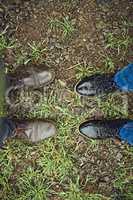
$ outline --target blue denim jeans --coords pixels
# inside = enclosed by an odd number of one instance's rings
[[[13,134],[13,130],[14,130],[16,126],[14,122],[11,120],[4,117],[2,118],[0,118],[0,146],[2,146],[3,142],[6,138],[11,137]]]

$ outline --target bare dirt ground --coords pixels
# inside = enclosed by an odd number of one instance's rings
[[[132,184],[132,150],[127,146],[123,146],[116,142],[115,144],[111,141],[103,142],[105,141],[88,141],[77,133],[78,123],[86,118],[119,117],[122,115],[122,111],[115,110],[111,111],[110,105],[112,101],[107,102],[109,108],[104,109],[105,105],[98,106],[94,99],[80,99],[74,94],[73,89],[76,82],[82,77],[88,73],[95,73],[96,71],[105,72],[114,72],[128,63],[133,61],[132,44],[127,37],[132,37],[132,31],[133,25],[129,25],[133,19],[133,2],[129,0],[112,0],[110,4],[99,5],[93,0],[45,0],[31,0],[27,1],[17,0],[1,0],[1,8],[0,12],[3,20],[3,29],[6,28],[6,36],[18,44],[16,48],[5,50],[5,62],[11,74],[18,79],[24,75],[31,67],[37,69],[41,66],[53,68],[56,74],[56,80],[50,87],[50,94],[56,96],[56,100],[50,97],[47,108],[40,107],[40,110],[35,112],[35,117],[46,117],[54,119],[58,123],[59,131],[58,138],[49,145],[55,145],[55,153],[49,158],[55,160],[55,165],[57,156],[60,152],[60,147],[64,149],[67,155],[71,157],[72,162],[72,166],[63,165],[63,161],[59,162],[62,171],[66,168],[66,176],[63,176],[63,181],[60,177],[61,171],[57,177],[56,173],[56,169],[58,173],[59,166],[53,170],[52,175],[46,171],[46,176],[48,176],[45,181],[50,185],[46,198],[33,198],[23,197],[20,193],[28,193],[24,189],[20,189],[16,182],[23,177],[27,167],[31,166],[39,174],[41,169],[44,174],[42,165],[37,164],[43,160],[43,152],[41,148],[45,151],[51,149],[47,144],[39,146],[38,149],[29,147],[28,159],[21,151],[26,150],[26,146],[20,146],[20,150],[15,150],[15,143],[8,144],[14,154],[11,159],[13,170],[7,181],[10,187],[9,191],[6,189],[2,199],[11,199],[14,191],[17,199],[43,199],[60,200],[64,199],[69,200],[92,199],[90,200],[105,199],[112,199],[113,194],[118,193],[119,199],[123,199],[130,200],[126,197],[128,189]],[[26,64],[22,63],[29,59],[29,45],[34,41],[36,44],[41,43],[41,48],[47,48],[38,60],[32,59]],[[61,26],[55,26],[51,27],[51,21],[56,19],[62,21],[64,18],[69,20],[73,29],[67,31],[71,34],[65,37]],[[9,112],[12,115],[28,118],[27,108],[22,107],[17,110]],[[114,46],[106,47],[111,37],[110,32],[117,37],[116,45],[112,39],[109,44]],[[78,190],[74,191],[74,187],[70,188],[70,181],[77,186]],[[63,104],[69,109],[61,110],[61,104]],[[102,196],[85,196],[88,195],[104,195]],[[32,110],[28,105],[28,112]],[[44,165],[48,170],[48,163]],[[77,184],[75,177],[79,177]],[[121,43],[121,37],[125,43]],[[133,104],[130,100],[130,108]],[[34,100],[30,106],[33,107]],[[41,109],[45,111],[40,114]],[[7,191],[11,193],[10,198]],[[109,61],[115,65],[113,67]],[[74,114],[77,121],[73,118]],[[20,162],[16,161],[19,157]],[[68,110],[71,111],[68,115]]]
[[[50,61],[54,66],[57,71],[58,78],[65,80],[68,84],[69,82],[74,84],[73,81],[75,77],[75,68],[71,68],[78,63],[86,62],[88,65],[102,67],[104,61],[106,57],[110,53],[109,50],[105,49],[106,43],[106,34],[112,32],[121,36],[121,28],[123,24],[127,19],[130,21],[132,20],[132,4],[130,1],[128,6],[126,1],[121,3],[121,6],[119,1],[113,2],[113,4],[102,7],[96,6],[95,1],[62,1],[62,3],[59,1],[37,1],[23,1],[23,3],[20,1],[14,1],[14,3],[8,3],[8,14],[7,18],[11,21],[7,23],[9,26],[9,34],[14,34],[14,38],[18,40],[18,42],[26,48],[28,43],[35,41],[37,42],[44,41],[44,47],[47,47],[49,51],[46,56],[46,61]],[[71,20],[75,30],[71,37],[63,40],[62,35],[62,31],[57,29],[55,30],[51,29],[50,25],[50,20],[55,19],[61,19],[67,17]],[[126,55],[121,61],[117,57],[114,64],[118,67],[122,66],[132,59],[130,50]],[[114,55],[117,52],[113,52]]]

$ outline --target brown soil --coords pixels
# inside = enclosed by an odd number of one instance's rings
[[[105,37],[108,32],[119,33],[122,21],[121,19],[129,19],[128,20],[132,19],[132,6],[131,8],[132,2],[127,5],[127,1],[121,1],[120,6],[118,1],[114,1],[111,5],[107,6],[100,7],[96,6],[95,1],[90,0],[86,0],[82,1],[77,0],[77,1],[71,3],[56,1],[57,2],[52,1],[48,2],[38,1],[37,5],[34,0],[32,4],[30,1],[25,1],[21,4],[18,4],[22,1],[13,1],[17,2],[13,8],[8,2],[9,9],[10,24],[15,24],[15,33],[14,37],[21,44],[26,48],[28,43],[35,41],[37,42],[44,41],[44,47],[48,48],[46,59],[54,67],[57,72],[57,78],[63,80],[67,83],[74,84],[75,74],[75,67],[72,67],[79,63],[86,63],[91,66],[97,66],[102,67],[105,56],[111,54],[105,47]],[[56,29],[52,30],[50,27],[49,23],[51,19],[61,19],[66,16],[70,18],[75,28],[75,32],[71,36],[71,37],[64,40],[62,36],[62,32]],[[123,60],[122,63],[119,59],[113,58],[118,61],[115,62],[117,67],[123,66],[127,61],[132,59],[130,51]]]
[[[28,46],[27,44],[34,41],[37,42],[43,41],[47,51],[45,55],[45,59],[49,66],[55,70],[56,74],[56,79],[60,80],[73,90],[73,87],[76,82],[76,69],[75,65],[79,63],[87,63],[87,65],[95,67],[102,67],[105,59],[106,55],[111,56],[116,65],[116,69],[125,65],[129,61],[133,61],[133,57],[130,47],[128,52],[122,60],[119,59],[120,54],[116,59],[116,53],[106,49],[106,34],[110,32],[121,34],[121,28],[123,20],[127,20],[131,21],[133,16],[133,3],[129,0],[125,0],[117,1],[113,0],[111,4],[102,6],[97,6],[94,0],[76,0],[69,3],[65,0],[48,1],[38,0],[25,1],[17,0],[9,1],[2,1],[7,9],[7,19],[9,19],[7,23],[9,25],[8,34],[12,36],[12,38],[17,40],[24,49],[27,50]],[[122,159],[123,155],[120,153],[121,147],[116,146],[112,151],[104,143],[101,148],[101,142],[96,152],[87,151],[87,146],[84,140],[82,140],[79,149],[75,153],[75,157],[77,157],[76,163],[79,167],[79,174],[81,178],[81,186],[83,183],[83,191],[90,193],[100,193],[109,196],[112,190],[112,184],[115,176],[114,172],[118,162]],[[60,30],[50,28],[49,23],[51,19],[61,19],[67,16],[70,18],[76,31],[69,38],[64,39]],[[16,71],[15,58],[15,51],[10,50],[6,52],[6,65],[11,65]],[[93,176],[97,177],[96,183],[93,185],[84,185],[84,178],[86,174],[90,174]],[[20,73],[26,68],[23,66],[17,66],[17,76],[20,77]],[[37,68],[40,66],[45,66],[38,63],[34,63],[30,66]],[[132,34],[132,30],[130,30],[130,34]],[[115,156],[116,160],[113,160]],[[52,199],[58,199],[56,197]]]

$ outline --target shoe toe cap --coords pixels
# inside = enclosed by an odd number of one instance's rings
[[[37,122],[29,123],[26,131],[26,134],[29,140],[30,141],[34,143],[38,142],[50,137],[54,136],[56,133],[56,125],[55,127],[54,123],[48,121],[48,122],[39,121],[35,121]]]
[[[45,135],[44,133],[45,137],[46,138],[51,137],[55,135],[56,133],[56,128],[54,124],[50,122],[46,122],[45,125],[44,129],[42,130],[45,130]]]
[[[89,81],[80,81],[76,86],[76,92],[81,95],[88,96],[97,94],[96,93],[96,92],[91,82]]]
[[[80,125],[79,129],[80,133],[90,138],[97,138],[97,128],[92,125],[94,124],[84,124],[84,123]]]

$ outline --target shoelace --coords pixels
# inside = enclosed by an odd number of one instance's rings
[[[26,130],[26,128],[15,128],[13,132],[13,137],[12,135],[13,139],[15,137],[22,137],[23,135],[23,138],[27,138],[27,136],[25,132]]]

